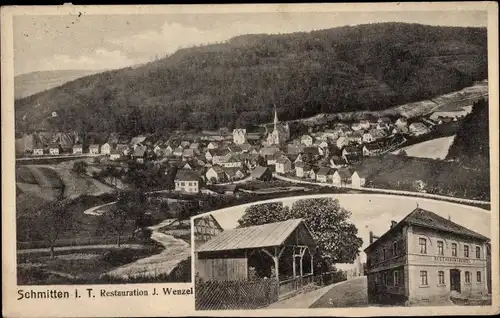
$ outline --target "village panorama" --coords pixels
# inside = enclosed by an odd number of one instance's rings
[[[490,196],[487,56],[486,27],[440,26],[399,22],[369,23],[353,26],[328,25],[321,28],[264,34],[236,34],[210,44],[199,43],[171,52],[155,52],[155,59],[102,71],[55,70],[26,72],[16,77],[16,193],[17,285],[117,284],[193,282],[197,310],[231,309],[437,305],[491,305],[491,271],[489,229]],[[44,17],[24,17],[16,22],[19,27],[32,20],[44,22]],[[195,230],[195,242],[191,242],[191,228]]]

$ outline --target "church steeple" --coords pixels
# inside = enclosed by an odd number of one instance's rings
[[[279,124],[278,117],[276,107],[276,105],[274,105],[274,130],[278,129],[277,128],[278,122]]]

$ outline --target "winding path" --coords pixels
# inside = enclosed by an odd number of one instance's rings
[[[180,262],[191,256],[191,252],[190,245],[184,241],[158,231],[161,228],[172,223],[176,219],[168,219],[156,225],[149,227],[153,232],[151,238],[160,244],[164,246],[164,250],[158,254],[153,255],[122,266],[106,273],[107,275],[116,277],[125,278],[125,279],[138,276],[146,276],[167,275],[171,273]]]

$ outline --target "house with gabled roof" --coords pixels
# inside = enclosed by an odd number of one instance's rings
[[[366,156],[372,156],[380,154],[383,150],[383,149],[380,145],[376,143],[371,143],[373,144],[365,144],[363,147],[363,155]]]
[[[198,193],[200,188],[201,178],[199,172],[195,171],[179,170],[176,175],[175,180],[175,191],[185,192],[190,193]]]
[[[245,177],[245,173],[243,169],[239,167],[224,167],[222,168],[226,176],[226,179],[231,181],[243,179]]]
[[[333,184],[337,186],[342,186],[349,185],[351,182],[351,178],[352,174],[351,171],[347,168],[340,168],[342,169],[338,169],[333,173],[332,178],[332,184]]]
[[[223,231],[223,229],[218,222],[211,213],[203,216],[199,217],[193,219],[194,233],[194,245],[195,249],[199,248],[203,244],[212,239]]]
[[[283,155],[281,155],[276,161],[276,165],[275,163],[276,169],[276,173],[279,173],[284,174],[292,170],[292,162],[287,156]]]
[[[212,154],[212,162],[215,166],[215,164],[219,164],[223,162],[227,162],[231,157],[231,153],[228,149],[218,148],[220,149],[209,150],[209,153]]]
[[[81,144],[74,144],[72,148],[72,153],[75,154],[82,154],[83,152],[83,145]]]
[[[466,301],[480,299],[488,294],[487,282],[488,270],[487,246],[489,242],[489,238],[460,224],[453,222],[451,217],[446,218],[434,212],[420,208],[417,203],[417,207],[399,222],[391,221],[388,231],[379,236],[375,236],[371,230],[369,234],[369,246],[364,249],[367,258],[366,265],[368,302],[372,304],[413,305],[439,305],[459,300]]]
[[[100,153],[106,155],[110,155],[111,150],[112,148],[110,143],[107,142],[105,143],[101,146]]]
[[[272,174],[271,170],[268,167],[258,166],[256,167],[255,167],[250,176],[252,180],[268,181],[272,179]]]
[[[316,176],[316,181],[324,183],[327,183],[328,179],[328,177],[332,175],[330,167],[322,167],[317,171]]]
[[[100,149],[100,145],[98,144],[93,144],[89,145],[89,153],[92,154],[99,154]]]
[[[354,187],[359,188],[363,187],[366,183],[366,179],[368,176],[368,172],[363,169],[358,169],[354,171],[351,176],[351,185]]]
[[[133,156],[134,160],[138,163],[144,163],[146,154],[147,148],[146,146],[137,146],[134,151]]]
[[[227,181],[225,172],[223,168],[219,166],[215,165],[215,166],[210,167],[207,171],[205,175],[207,180],[211,182],[216,183]]]
[[[49,145],[49,154],[52,155],[59,155],[60,153],[60,145],[57,143],[53,143]]]
[[[120,150],[116,149],[111,149],[109,156],[109,159],[113,161],[120,159],[120,156],[121,158],[122,152]]]
[[[237,155],[231,155],[227,160],[223,162],[219,162],[218,164],[222,166],[227,168],[236,167],[241,168],[243,165],[243,160]]]

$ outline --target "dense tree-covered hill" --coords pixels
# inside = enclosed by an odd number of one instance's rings
[[[277,106],[281,120],[301,118],[323,112],[340,112],[358,110],[380,110],[399,104],[423,99],[460,89],[487,77],[487,37],[485,28],[440,27],[399,23],[379,23],[301,33],[270,35],[243,35],[222,43],[179,50],[171,56],[142,66],[106,72],[85,77],[44,92],[16,101],[16,123],[19,130],[34,128],[53,110],[60,114],[54,128],[66,130],[109,131],[110,129],[128,133],[159,132],[173,129],[230,127],[272,121],[272,104]]]

